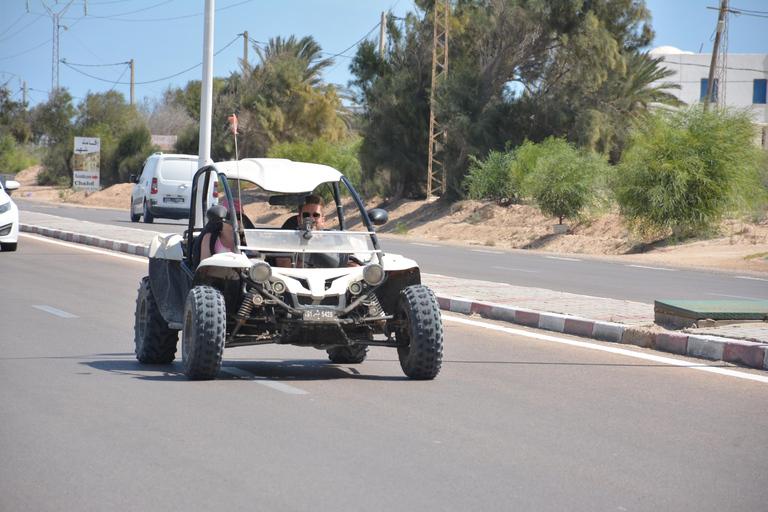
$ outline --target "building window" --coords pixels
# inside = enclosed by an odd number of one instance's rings
[[[701,79],[700,101],[704,102],[706,95],[708,83],[708,79],[706,78]],[[718,91],[719,79],[715,78],[714,80],[712,97],[710,102],[716,102],[718,98]]]
[[[766,92],[767,88],[768,80],[764,79],[755,79],[753,82],[753,97],[752,104],[766,104]]]

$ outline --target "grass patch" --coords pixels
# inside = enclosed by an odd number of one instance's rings
[[[408,235],[409,231],[407,225],[403,223],[399,223],[395,226],[394,231],[394,233],[400,235]]]
[[[763,252],[761,253],[757,253],[748,255],[744,257],[744,260],[748,260],[761,258],[768,257],[768,252]]]

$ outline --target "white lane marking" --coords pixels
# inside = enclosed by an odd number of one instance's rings
[[[486,250],[474,249],[469,252],[485,253],[488,254],[495,254],[500,255],[505,253],[498,251]]]
[[[443,314],[442,318],[455,322],[526,337],[589,349],[612,353],[645,360],[703,371],[765,383],[768,383],[768,377],[735,371],[723,368],[712,367],[702,363],[695,363],[649,354],[634,352],[629,350],[562,338],[494,325]]]
[[[133,256],[124,254],[118,252],[92,248],[81,244],[70,242],[66,242],[58,240],[53,240],[49,238],[41,236],[35,236],[24,233],[20,233],[20,236],[22,236],[49,243],[67,246],[68,247],[81,250],[115,257],[143,263],[146,264],[148,260],[146,257]]]
[[[261,377],[255,375],[235,367],[222,367],[220,371],[236,376],[246,378],[260,384],[285,393],[299,395],[309,394],[307,391],[288,385]]]
[[[409,244],[412,245],[426,247],[441,247],[437,244],[419,243],[413,242]]]
[[[498,266],[493,266],[492,268],[508,270],[523,272],[532,273],[540,273],[540,271],[536,271],[524,269],[515,268]]]
[[[33,305],[33,307],[46,312],[59,316],[63,318],[78,318],[78,316],[69,313],[49,306],[41,305]]]
[[[754,277],[748,276],[734,276],[735,278],[740,279],[750,280],[763,281],[768,281],[768,279]]]
[[[716,296],[726,297],[731,298],[748,300],[753,301],[762,301],[766,299],[763,299],[756,298],[737,296],[712,293],[705,293],[705,295]]]
[[[546,259],[551,259],[567,261],[573,261],[578,262],[583,260],[572,258],[563,257],[545,256]]]
[[[658,270],[667,271],[677,271],[676,269],[657,267],[640,265],[628,264],[624,266],[646,269]]]

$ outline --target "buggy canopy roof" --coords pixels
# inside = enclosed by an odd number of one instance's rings
[[[286,194],[309,193],[322,183],[340,181],[342,174],[333,168],[325,165],[292,161],[287,159],[257,158],[250,158],[237,161],[220,162],[211,165],[218,173],[223,174],[230,180],[240,180],[253,182],[266,191]]]

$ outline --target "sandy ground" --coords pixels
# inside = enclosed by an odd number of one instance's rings
[[[543,216],[537,209],[524,205],[500,206],[484,201],[464,201],[456,203],[403,200],[396,203],[372,202],[368,206],[383,206],[389,213],[389,222],[377,231],[411,238],[476,246],[538,250],[569,254],[592,255],[607,255],[646,264],[655,262],[684,267],[704,267],[768,275],[768,220],[757,223],[730,221],[723,223],[719,237],[676,245],[657,244],[646,246],[626,229],[618,215],[608,214],[592,220],[569,225],[567,234],[553,235],[553,220]],[[74,192],[68,189],[37,186],[38,165],[19,173],[16,178],[22,187],[14,193],[13,199],[58,202],[128,210],[133,183],[119,184],[98,192]],[[268,211],[246,210],[246,214],[257,223]]]

